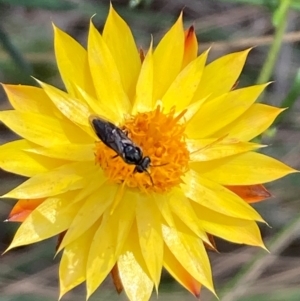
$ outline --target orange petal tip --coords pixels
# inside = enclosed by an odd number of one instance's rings
[[[239,186],[228,186],[226,187],[239,196],[243,199],[248,203],[253,203],[261,201],[268,198],[272,197],[271,193],[262,185],[257,184],[259,185]]]
[[[111,271],[111,274],[114,285],[118,294],[119,294],[123,291],[123,287],[122,282],[120,278],[117,264],[116,264]]]
[[[192,37],[195,33],[194,25],[191,25],[185,32],[185,38],[188,39]]]
[[[32,211],[36,208],[42,203],[44,199],[20,199],[15,205],[11,211],[6,221],[13,222],[23,222]]]

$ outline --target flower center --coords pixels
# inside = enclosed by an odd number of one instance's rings
[[[111,149],[105,145],[100,141],[96,143],[96,150],[95,155],[97,164],[99,164],[109,178],[116,183],[122,183],[125,181],[126,185],[133,188],[138,188],[145,192],[149,191],[164,192],[181,183],[181,176],[188,170],[189,154],[186,146],[184,133],[185,129],[185,123],[179,120],[183,117],[185,111],[176,116],[173,108],[168,114],[164,114],[158,106],[154,111],[139,113],[137,115],[129,117],[121,128],[126,133],[128,133],[128,138],[133,142],[135,146],[141,149],[144,157],[148,156],[151,162],[144,172],[136,172],[136,166],[141,164],[141,159],[136,165],[127,163]]]

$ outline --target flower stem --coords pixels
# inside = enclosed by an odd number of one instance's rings
[[[26,61],[22,55],[18,50],[13,44],[10,39],[8,34],[4,31],[4,30],[0,25],[0,43],[7,52],[11,57],[20,70],[24,73],[28,75],[33,75],[33,71],[31,65]]]
[[[257,84],[265,83],[269,81],[276,63],[279,52],[281,46],[284,33],[286,28],[288,11],[290,6],[290,0],[280,0],[280,4],[273,17],[273,21],[275,19],[275,33],[273,42],[267,56],[266,60],[259,76],[257,80]]]

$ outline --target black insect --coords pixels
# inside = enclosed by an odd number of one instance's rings
[[[115,156],[120,156],[126,164],[135,165],[134,172],[142,173],[145,172],[149,175],[152,185],[154,185],[152,178],[148,170],[151,164],[151,160],[149,156],[143,156],[143,153],[140,147],[138,147],[128,136],[128,132],[124,131],[112,123],[100,117],[92,114],[89,118],[91,124],[96,134],[103,143],[108,147],[115,151],[117,155]]]

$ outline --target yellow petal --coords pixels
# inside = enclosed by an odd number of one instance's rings
[[[194,26],[190,26],[189,29],[185,30],[185,41],[184,54],[182,66],[182,69],[186,66],[197,57],[198,49],[198,43],[197,38],[195,32]]]
[[[86,102],[90,107],[93,113],[96,113],[96,115],[105,116],[105,118],[109,120],[114,123],[118,123],[119,121],[119,116],[115,109],[111,108],[109,104],[102,102],[101,102],[97,99],[92,97],[88,94],[82,89],[78,86],[75,86],[81,96],[81,98],[85,100]]]
[[[4,170],[21,175],[28,177],[32,177],[38,174],[47,172],[62,165],[66,163],[64,160],[50,159],[46,157],[34,154],[28,153],[26,149],[32,147],[35,145],[25,140],[18,140],[16,141],[10,142],[0,146],[0,167]]]
[[[38,80],[38,82],[41,86],[49,97],[60,111],[66,117],[80,127],[87,133],[92,137],[94,137],[94,133],[89,123],[88,118],[91,114],[89,107],[85,104],[74,98],[68,94],[50,85],[44,83]]]
[[[108,47],[114,59],[118,69],[121,79],[124,90],[130,99],[133,99],[135,88],[136,83],[141,66],[141,62],[139,54],[133,37],[130,29],[123,19],[117,14],[110,2],[110,8],[107,20],[106,21],[103,32],[103,39]]]
[[[145,263],[139,247],[137,230],[134,226],[130,234],[130,239],[127,239],[124,249],[118,260],[119,274],[126,294],[130,301],[149,301],[153,288],[153,282],[147,272],[146,264]]]
[[[209,96],[210,100],[230,91],[236,82],[241,72],[250,49],[247,50],[226,55],[214,61],[207,66],[204,71],[200,84],[194,97],[195,101],[202,98]]]
[[[86,275],[87,294],[87,298],[89,298],[103,281],[107,276],[117,261],[117,257],[114,253],[116,241],[115,243],[116,238],[113,236],[114,230],[108,227],[108,223],[110,227],[114,227],[106,216],[103,219],[101,225],[95,234],[90,248],[88,257]]]
[[[148,270],[157,290],[160,280],[161,272],[163,261],[163,240],[161,230],[161,217],[160,213],[157,208],[153,199],[147,196],[142,199],[141,195],[139,201],[137,202],[136,219],[141,250],[143,256],[148,269]]]
[[[187,109],[186,113],[184,115],[184,119],[186,123],[188,123],[200,109],[205,102],[206,102],[207,98],[203,98],[190,104],[186,109]]]
[[[74,203],[75,202],[79,201],[88,197],[95,192],[98,188],[100,186],[106,181],[107,181],[107,177],[104,174],[103,170],[97,166],[96,165],[95,169],[88,174],[84,176],[84,184],[82,189],[78,191],[78,193],[74,199]]]
[[[191,205],[189,200],[184,196],[183,192],[179,189],[174,190],[174,196],[173,194],[169,201],[171,209],[183,223],[201,239],[207,243],[210,244],[210,243],[204,230],[199,224],[198,222],[198,218],[195,213]]]
[[[213,181],[205,178],[203,176],[192,170],[188,171],[182,180],[186,183],[182,185],[185,196],[189,198],[195,202],[201,204],[201,205],[228,216],[250,220],[264,221],[263,220],[260,215],[248,204],[242,199],[228,189]]]
[[[196,279],[192,277],[186,269],[184,269],[180,262],[179,262],[171,252],[168,247],[164,247],[164,266],[169,273],[171,274],[174,279],[189,291],[196,297],[199,298],[200,293],[201,285]]]
[[[17,111],[12,110],[10,111],[0,111],[0,120],[8,127],[13,131],[19,135],[30,141],[42,146],[49,147],[53,146],[57,144],[66,144],[72,142],[81,143],[87,140],[91,143],[91,138],[82,132],[77,126],[66,123],[62,123],[59,119],[35,113],[24,113]]]
[[[87,54],[86,50],[76,41],[74,39],[54,25],[53,24],[54,32],[54,43],[56,59],[61,76],[67,90],[69,94],[75,97],[79,96],[76,92],[73,85],[77,85],[84,89],[87,93],[94,97],[95,97],[95,90],[93,85],[88,63]]]
[[[136,204],[135,199],[131,198],[132,194],[129,193],[119,204],[112,214],[110,208],[107,209],[103,215],[102,222],[93,239],[90,249],[87,266],[87,297],[90,297],[91,295],[104,280],[115,264],[118,258],[132,226]],[[127,197],[132,199],[132,202],[124,202]]]
[[[117,185],[107,185],[107,182],[106,185],[102,185],[85,200],[83,205],[78,212],[74,217],[73,221],[63,239],[59,247],[58,252],[66,246],[74,241],[78,238],[85,232],[98,220],[99,220],[104,212],[113,201],[113,197],[117,189]]]
[[[160,213],[166,222],[170,227],[175,227],[175,223],[173,219],[173,215],[169,204],[170,195],[164,194],[159,194],[161,195],[157,195],[154,197],[154,201],[155,201],[157,206],[159,209]]]
[[[128,189],[125,190],[123,199],[118,208],[117,207],[116,223],[118,223],[117,239],[116,250],[116,254],[120,254],[123,249],[125,244],[128,239],[131,239],[131,234],[133,226],[136,216],[136,209],[137,203],[139,199],[139,195],[135,194],[137,193]]]
[[[123,88],[119,72],[113,57],[108,47],[100,34],[90,21],[90,27],[88,41],[88,54],[89,64],[97,96],[101,102],[108,104],[112,110],[114,110],[118,113],[120,122],[122,120],[123,114],[130,113],[131,104]]]
[[[22,199],[35,198],[40,198],[52,196],[60,194],[69,191],[78,189],[83,187],[84,181],[84,176],[89,173],[94,171],[95,167],[93,163],[88,164],[85,162],[80,162],[74,163],[67,164],[58,168],[42,174],[39,174],[29,179],[17,187],[1,197]]]
[[[60,119],[63,124],[63,128],[65,128],[65,132],[69,134],[71,133],[74,134],[74,130],[76,131],[71,121],[67,120],[56,107],[48,96],[43,89],[35,87],[18,85],[3,85],[6,92],[12,105],[17,111],[25,113],[35,113],[51,117],[55,116],[55,117]],[[78,142],[83,140],[82,135],[77,135]]]
[[[176,77],[181,69],[183,57],[184,49],[184,33],[182,19],[182,12],[177,21],[161,40],[154,52],[154,76],[155,80],[154,93],[154,102],[160,99],[164,94]]]
[[[68,228],[81,205],[80,202],[76,203],[72,203],[72,197],[74,196],[74,192],[69,193],[51,198],[47,199],[32,212],[20,226],[12,242],[7,250],[20,246],[31,244],[40,241],[58,234],[64,231]]]
[[[67,144],[63,145],[56,145],[52,148],[45,148],[37,146],[36,147],[32,146],[28,146],[26,149],[27,152],[34,154],[39,154],[48,157],[47,160],[52,161],[52,160],[48,158],[54,158],[59,159],[75,161],[93,161],[95,157],[94,152],[94,144]],[[40,156],[35,156],[38,157]]]
[[[210,136],[242,115],[254,102],[266,86],[266,84],[262,85],[252,86],[232,91],[214,99],[206,101],[201,107],[201,108],[188,123],[186,131],[190,139],[191,138],[204,138]]]
[[[87,259],[91,242],[96,231],[99,225],[97,223],[92,227],[81,236],[77,239],[65,247],[60,263],[59,270],[60,289],[60,293],[59,300],[66,293],[81,283],[86,280],[86,267]]]
[[[147,275],[140,266],[132,252],[128,252],[119,257],[118,265],[121,279],[125,290],[128,297],[130,301],[148,301],[152,293],[153,287],[153,283]]]
[[[242,219],[234,218],[226,216],[208,208],[196,203],[191,203],[199,219],[201,226],[209,233],[213,235],[232,242],[242,244],[257,246],[265,248],[261,236],[259,229],[255,221],[246,220]]]
[[[253,152],[249,152],[247,153],[221,159],[208,162],[199,162],[191,163],[191,167],[202,176],[212,180],[223,185],[254,185],[269,182],[277,179],[289,174],[297,172],[297,171],[274,159],[265,155]]]
[[[232,138],[226,138],[220,139],[211,138],[207,139],[203,139],[195,140],[188,139],[186,140],[187,146],[190,152],[190,161],[206,161],[218,159],[238,154],[264,147],[263,145],[247,142],[242,142],[236,139]]]
[[[178,231],[174,228],[163,225],[162,230],[165,242],[169,249],[181,264],[197,281],[201,283],[214,293],[214,289],[213,285],[211,272],[210,265],[206,251],[204,246],[201,240],[196,236]]]
[[[247,141],[252,139],[259,135],[267,129],[273,122],[278,115],[286,109],[278,108],[262,104],[253,104],[247,111],[234,121],[228,125],[223,128],[215,134],[217,136],[228,135],[228,137],[234,137],[243,141]]]
[[[206,51],[196,59],[186,66],[178,75],[172,83],[162,98],[163,106],[167,111],[175,106],[177,111],[181,111],[185,109],[189,104],[192,99],[197,88],[200,82],[206,61],[208,53],[208,51]]]
[[[3,83],[3,87],[6,93],[13,108],[21,112],[36,113],[47,115],[59,114],[59,112],[53,104],[52,102],[45,92],[40,88],[31,86],[19,85],[4,85]]]
[[[152,41],[151,44],[144,60],[142,66],[137,83],[136,88],[136,93],[135,100],[133,105],[132,114],[136,114],[137,112],[141,112],[148,111],[152,110],[154,105],[153,100],[153,60],[152,45]]]

